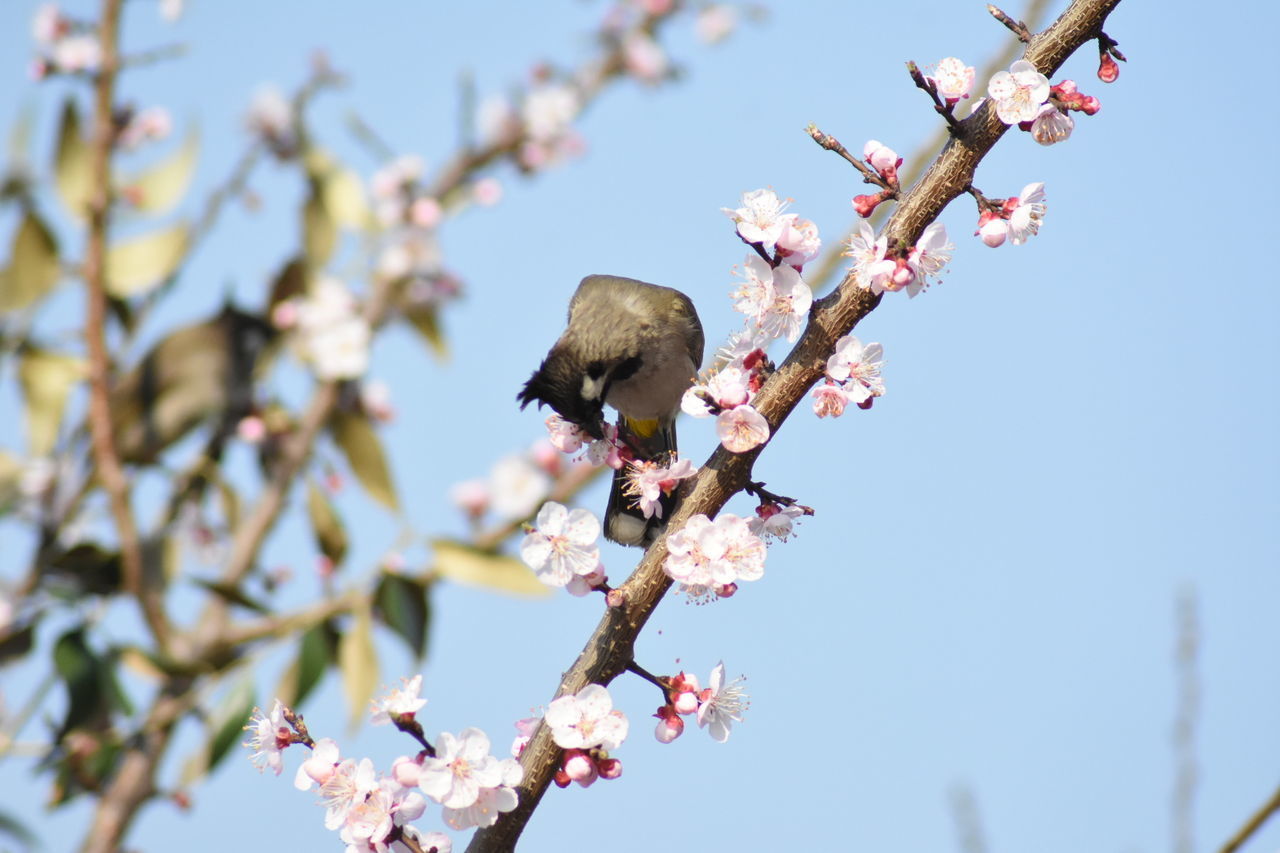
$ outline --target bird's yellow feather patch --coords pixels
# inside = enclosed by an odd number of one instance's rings
[[[659,426],[659,420],[655,419],[645,420],[628,418],[625,419],[628,427],[635,435],[646,439],[652,436],[657,430]]]

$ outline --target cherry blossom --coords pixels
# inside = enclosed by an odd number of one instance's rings
[[[334,773],[341,760],[337,743],[332,738],[322,738],[316,742],[310,757],[300,765],[295,776],[294,785],[299,790],[309,790],[313,784],[323,786]]]
[[[783,215],[788,203],[780,200],[772,190],[763,188],[744,193],[742,197],[742,206],[736,209],[722,208],[722,212],[729,216],[737,225],[736,229],[741,238],[748,243],[759,243],[770,249],[781,234],[785,223]]]
[[[280,700],[276,698],[269,713],[264,713],[256,708],[245,730],[250,732],[250,739],[242,745],[254,750],[251,760],[261,771],[270,768],[277,776],[283,771],[282,750],[292,742],[292,732],[284,717],[284,706]]]
[[[727,38],[732,32],[736,25],[736,10],[731,6],[721,3],[712,3],[701,8],[695,21],[695,31],[699,39],[707,44],[715,44]]]
[[[571,595],[578,597],[586,596],[600,587],[607,580],[604,565],[598,565],[595,570],[586,575],[574,575],[564,589]]]
[[[954,57],[947,57],[937,64],[934,75],[930,77],[935,83],[939,97],[949,104],[954,104],[970,95],[975,77],[975,67],[965,65],[962,60]]]
[[[523,769],[514,758],[505,758],[497,762],[499,774],[499,784],[481,788],[474,802],[467,806],[455,808],[446,806],[442,811],[442,817],[449,826],[459,830],[474,827],[486,827],[494,824],[500,813],[512,811],[518,804],[518,796],[514,788],[523,780]]]
[[[307,297],[296,303],[295,339],[300,356],[311,364],[317,377],[322,380],[353,379],[362,375],[368,368],[371,331],[367,322],[359,312],[355,298],[340,280],[326,276],[316,281]]]
[[[641,30],[632,29],[624,36],[622,42],[622,50],[625,64],[629,73],[638,80],[651,84],[658,83],[669,73],[670,64],[664,49],[650,36]]]
[[[1014,245],[1021,245],[1037,233],[1046,211],[1044,188],[1044,182],[1036,182],[1027,185],[1018,196],[1008,215],[1011,241]]]
[[[857,231],[849,238],[849,246],[843,254],[854,259],[853,272],[858,286],[879,293],[883,291],[896,266],[893,260],[886,258],[887,246],[887,237],[883,235],[877,237],[869,223],[861,220]]]
[[[820,418],[841,416],[850,401],[849,396],[842,386],[829,380],[815,386],[811,393],[813,400],[813,411]]]
[[[935,221],[926,227],[915,245],[908,254],[907,261],[914,275],[911,282],[907,286],[908,295],[913,298],[924,289],[930,285],[950,260],[954,245],[948,241],[946,230],[942,223]]]
[[[371,724],[376,725],[391,723],[398,717],[411,716],[427,704],[427,700],[419,696],[422,684],[422,675],[418,674],[411,679],[403,679],[403,686],[392,690],[389,694],[372,701],[372,709]]]
[[[702,588],[721,587],[741,580],[750,581],[758,579],[763,575],[766,548],[762,540],[751,532],[746,520],[735,515],[722,513],[713,521],[700,513],[689,519],[685,526],[667,537],[668,555],[663,565],[664,572],[674,580],[689,587]]]
[[[571,511],[557,502],[551,501],[543,505],[535,520],[535,529],[526,535],[520,546],[521,558],[547,585],[564,587],[574,575],[587,575],[595,571],[599,563],[599,548],[596,543],[600,533],[600,521],[587,509],[577,508]]]
[[[531,514],[551,488],[551,478],[525,456],[512,454],[498,461],[492,468],[489,479],[489,489],[493,510],[504,517],[519,519]]]
[[[575,694],[566,694],[550,703],[544,716],[545,723],[551,727],[553,740],[563,749],[586,749],[599,748],[609,751],[616,750],[628,734],[629,722],[621,711],[614,710],[612,700],[607,689],[600,684],[588,684]]]
[[[1074,129],[1075,123],[1072,117],[1050,101],[1041,106],[1038,114],[1031,124],[1030,131],[1033,137],[1039,144],[1047,146],[1061,142],[1069,138]]]
[[[772,338],[785,336],[791,342],[797,338],[804,320],[812,303],[812,293],[796,268],[785,264],[775,268],[758,255],[747,256],[742,268],[742,281],[732,293],[735,303],[735,309],[753,319],[764,334]]]
[[[816,224],[809,220],[803,219],[794,214],[787,214],[783,217],[784,226],[775,243],[775,248],[784,263],[799,270],[802,266],[818,254],[821,247],[821,242]]]
[[[701,703],[697,713],[699,727],[707,729],[712,738],[718,742],[725,742],[729,738],[732,723],[742,721],[742,714],[750,705],[749,699],[742,685],[744,679],[740,678],[726,684],[724,680],[725,667],[722,661],[712,670],[709,687],[700,694]]]
[[[441,733],[436,742],[436,756],[424,759],[418,785],[426,795],[448,809],[464,809],[476,803],[482,789],[502,786],[507,770],[496,758],[489,754],[490,742],[484,732],[476,728],[466,728],[456,736],[447,732]]]
[[[631,463],[625,493],[635,498],[646,519],[656,516],[661,519],[663,510],[661,502],[662,496],[671,494],[680,480],[694,476],[698,470],[689,459],[682,459],[664,467],[654,461],[636,461]]]
[[[770,437],[770,428],[768,422],[755,408],[747,403],[724,411],[717,416],[716,431],[724,447],[731,452],[740,453],[746,452],[765,443]]]
[[[826,371],[828,377],[842,384],[850,400],[859,404],[869,397],[884,395],[885,388],[881,374],[883,362],[883,346],[878,343],[863,344],[856,335],[848,334],[838,340],[834,353],[828,359]]]
[[[267,85],[258,89],[251,101],[246,118],[246,124],[250,131],[262,137],[275,146],[286,145],[294,136],[294,118],[292,106],[276,86]]]
[[[1050,85],[1047,77],[1039,72],[1031,62],[1019,59],[1013,63],[1008,71],[997,72],[988,83],[988,95],[995,102],[997,115],[1007,126],[1035,119],[1041,106],[1049,97]]]
[[[581,99],[575,87],[560,83],[547,83],[532,89],[527,95],[522,106],[521,115],[527,135],[535,142],[544,143],[554,142],[571,129],[572,122],[581,109]]]
[[[402,787],[392,779],[384,779],[350,810],[340,832],[342,840],[357,850],[384,851],[388,848],[384,843],[395,827],[404,825],[422,815],[426,807],[425,799],[418,792]]]
[[[335,766],[333,771],[320,786],[321,801],[326,808],[325,825],[327,829],[334,830],[344,825],[352,809],[364,801],[367,795],[378,786],[377,775],[370,759],[365,758],[357,762],[353,759],[346,759]]]
[[[895,151],[877,140],[871,139],[864,146],[864,159],[886,180],[892,183],[897,181],[897,169],[903,161]]]
[[[805,509],[795,505],[781,505],[774,503],[760,505],[755,516],[748,519],[748,525],[752,532],[767,542],[772,539],[785,543],[794,532],[794,523],[805,515]]]

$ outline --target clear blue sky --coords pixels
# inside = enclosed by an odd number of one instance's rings
[[[1045,227],[1028,245],[989,250],[972,238],[975,210],[961,198],[942,217],[958,247],[945,282],[913,301],[891,295],[857,332],[886,346],[888,394],[871,410],[824,422],[798,410],[762,457],[757,476],[818,510],[792,542],[772,549],[764,579],[714,607],[665,602],[639,644],[640,662],[654,672],[707,671],[719,660],[748,677],[754,704],[725,746],[696,731],[665,747],[649,735],[657,694],[634,679],[617,683],[615,699],[634,721],[622,781],[548,794],[524,836],[527,851],[594,845],[625,853],[653,850],[679,836],[704,849],[957,850],[948,792],[960,782],[972,788],[991,852],[1168,851],[1173,760],[1175,604],[1180,589],[1194,589],[1200,605],[1202,691],[1197,730],[1196,849],[1213,850],[1280,782],[1280,674],[1273,651],[1280,647],[1277,276],[1273,268],[1276,117],[1267,100],[1277,14],[1271,3],[1249,2],[1223,10],[1125,0],[1107,28],[1129,58],[1116,85],[1099,84],[1088,48],[1063,70],[1104,105],[1066,144],[1043,150],[1024,134],[1009,134],[981,167],[976,182],[989,196],[1015,195],[1028,181],[1044,180],[1050,206]],[[503,170],[504,202],[448,223],[442,246],[468,291],[445,319],[455,355],[441,366],[405,332],[379,342],[372,373],[391,383],[400,418],[386,430],[409,519],[422,532],[461,530],[444,492],[541,435],[541,417],[515,411],[514,394],[561,328],[566,300],[583,274],[608,272],[677,286],[695,299],[711,342],[739,323],[726,297],[744,250],[719,210],[747,190],[770,185],[835,240],[854,222],[848,199],[864,190],[851,169],[801,132],[811,120],[855,149],[874,136],[908,157],[938,124],[901,65],[957,55],[979,66],[1009,38],[979,4],[906,0],[888,7],[791,0],[720,47],[704,48],[679,24],[671,45],[687,77],[660,92],[623,84],[582,119],[587,156],[529,182]],[[242,146],[241,116],[259,83],[298,84],[312,50],[322,47],[353,82],[317,105],[323,140],[366,175],[376,166],[348,141],[340,120],[353,107],[397,149],[437,165],[453,146],[459,70],[470,70],[481,92],[501,90],[539,59],[580,62],[604,4],[553,0],[541,3],[231,3],[196,0],[176,27],[161,23],[151,0],[127,3],[126,42],[135,49],[181,39],[192,46],[187,58],[127,76],[124,91],[201,125],[205,143],[195,197],[228,172]],[[422,717],[428,733],[479,725],[505,747],[513,721],[548,699],[597,620],[599,601],[559,597],[530,603],[454,586],[439,593]],[[193,813],[153,805],[129,840],[136,849],[342,849],[308,796],[234,758],[196,791]],[[269,165],[254,179],[266,205],[255,215],[236,214],[204,248],[165,322],[203,315],[232,287],[248,301],[294,245],[296,181]],[[24,79],[32,2],[9,0],[0,12],[0,122],[35,96],[45,150],[61,84],[34,90]],[[82,837],[87,803],[41,815],[44,790],[18,761],[0,770],[6,809],[30,820],[56,851]],[[387,764],[410,745],[384,729],[345,739],[346,710],[333,678],[306,710],[311,727]],[[356,537],[350,572],[364,571],[392,542],[398,529],[353,489],[342,505]],[[306,530],[292,522],[271,545],[269,561],[299,565],[303,592],[314,588]],[[682,447],[700,461],[714,443],[709,421],[682,423]],[[0,673],[6,707],[17,707],[32,685],[28,669]],[[396,645],[385,643],[382,682],[414,672]],[[0,546],[0,578],[18,576],[26,548]],[[610,545],[604,559],[620,578],[637,555]],[[1249,849],[1280,847],[1280,821]],[[11,418],[3,419],[0,447],[21,442]],[[264,691],[284,664],[273,659],[261,668]]]

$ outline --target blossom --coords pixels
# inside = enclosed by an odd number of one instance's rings
[[[1074,119],[1051,102],[1042,105],[1038,114],[1032,123],[1030,131],[1033,137],[1039,144],[1047,146],[1064,141],[1070,136],[1074,129]]]
[[[1034,120],[1041,106],[1049,97],[1050,85],[1046,76],[1038,72],[1033,64],[1025,60],[1018,60],[1013,63],[1008,71],[997,72],[988,83],[988,94],[995,103],[998,117],[1007,125]]]
[[[301,357],[311,363],[317,377],[323,380],[349,379],[358,378],[368,369],[369,357],[370,327],[359,311],[354,297],[340,280],[325,276],[316,281],[309,295],[296,304],[296,341]]]
[[[971,93],[975,75],[974,67],[965,65],[962,60],[954,57],[947,57],[939,62],[932,78],[937,88],[937,94],[950,105],[968,97]]]
[[[567,132],[581,108],[581,100],[575,88],[561,83],[548,83],[533,89],[527,94],[521,109],[526,134],[535,141],[545,143],[552,142]]]
[[[43,3],[37,8],[32,20],[32,36],[38,45],[47,47],[66,34],[69,29],[70,24],[56,3]]]
[[[766,542],[771,538],[785,543],[793,533],[795,521],[805,515],[805,509],[795,504],[781,505],[774,503],[766,503],[757,508],[756,515],[747,521],[749,528]]]
[[[805,263],[817,255],[821,247],[821,242],[816,224],[809,220],[803,219],[794,214],[787,214],[783,217],[784,226],[775,243],[776,250],[784,263],[799,269]]]
[[[1005,242],[1009,234],[1009,224],[1007,219],[997,215],[991,215],[989,211],[985,211],[979,221],[979,227],[976,233],[985,245],[993,248],[998,247]]]
[[[251,733],[250,738],[243,745],[254,750],[251,760],[261,771],[268,768],[280,775],[283,768],[281,751],[292,742],[292,732],[284,717],[284,704],[277,698],[268,714],[256,708],[249,722],[244,728]]]
[[[753,319],[764,333],[771,338],[786,336],[792,342],[798,337],[803,322],[812,303],[812,293],[796,268],[785,264],[773,269],[761,256],[747,256],[742,269],[743,280],[732,295],[735,300],[735,309]]]
[[[907,285],[908,297],[914,297],[931,283],[931,279],[936,277],[950,260],[954,245],[948,241],[945,227],[942,223],[935,221],[926,227],[916,244],[908,253],[907,262],[914,274],[913,281]]]
[[[70,73],[97,71],[101,64],[102,52],[101,44],[96,36],[87,34],[65,36],[59,39],[52,45],[52,60],[59,70]]]
[[[427,804],[420,793],[402,787],[392,780],[384,778],[363,800],[352,807],[340,832],[342,840],[358,850],[362,848],[379,852],[388,849],[384,843],[395,826],[401,826],[421,816]]]
[[[292,107],[277,87],[267,85],[260,88],[253,97],[246,118],[246,124],[251,132],[255,133],[274,143],[281,143],[293,137],[294,117]]]
[[[653,461],[636,461],[631,463],[626,486],[626,493],[635,498],[646,519],[656,516],[661,519],[663,510],[660,500],[664,494],[671,494],[679,480],[694,476],[698,472],[689,459],[682,459],[664,467]]]
[[[436,742],[436,756],[424,759],[418,785],[426,795],[449,809],[464,809],[476,803],[482,788],[492,788],[503,784],[504,768],[496,758],[489,754],[490,742],[484,732],[476,728],[466,728],[456,736],[447,732],[441,733]]]
[[[571,511],[559,503],[548,501],[539,511],[535,521],[535,529],[524,537],[520,547],[521,559],[537,573],[539,580],[551,586],[563,587],[576,575],[588,575],[599,565],[599,548],[596,542],[600,534],[600,521],[589,511],[580,507]]]
[[[514,758],[519,758],[542,720],[541,716],[524,718],[515,722],[514,725],[518,733],[512,744],[511,753]]]
[[[306,791],[314,784],[323,786],[334,773],[340,761],[339,747],[332,738],[323,738],[315,742],[311,756],[299,766],[294,782],[295,788]]]
[[[736,209],[722,208],[723,212],[735,222],[737,232],[742,239],[749,243],[759,243],[767,247],[772,247],[780,235],[785,224],[782,215],[788,203],[780,200],[772,190],[763,188],[744,193],[742,197],[742,206]]]
[[[172,131],[172,120],[168,111],[161,107],[150,107],[131,116],[128,122],[119,134],[118,141],[124,149],[135,149],[145,141],[165,139]]]
[[[500,515],[510,518],[524,518],[531,514],[551,488],[551,478],[523,455],[510,455],[496,462],[490,473],[489,486],[493,509]]]
[[[663,49],[651,36],[641,30],[631,30],[623,37],[622,44],[623,57],[628,72],[640,81],[651,84],[661,81],[669,72],[669,61]]]
[[[1015,245],[1021,245],[1037,233],[1046,211],[1044,188],[1043,182],[1036,182],[1027,185],[1018,196],[1008,215],[1011,241]]]
[[[706,44],[715,44],[727,38],[736,26],[736,10],[727,4],[719,3],[714,3],[701,8],[695,21],[695,31],[699,39]]]
[[[885,390],[881,372],[883,364],[883,346],[878,343],[863,344],[854,334],[847,334],[838,340],[834,354],[828,358],[826,373],[834,381],[842,383],[850,400],[855,403],[861,403],[869,397],[883,395]]]
[[[563,453],[576,453],[591,437],[578,425],[565,419],[558,414],[552,413],[545,421],[550,443]]]
[[[869,223],[864,220],[859,223],[858,231],[850,236],[848,249],[843,254],[854,259],[853,270],[858,287],[878,293],[884,290],[884,285],[895,269],[895,262],[886,258],[887,246],[887,237],[883,235],[877,237]]]
[[[488,484],[484,480],[474,479],[455,483],[449,490],[449,498],[452,503],[473,517],[481,516],[487,508],[490,500]]]
[[[438,832],[430,832],[428,833],[420,834],[417,838],[419,848],[426,853],[452,853],[452,841],[442,833]],[[410,827],[406,827],[406,830],[413,829]]]
[[[586,575],[574,575],[565,587],[566,592],[576,597],[584,597],[599,588],[607,579],[604,567],[601,563],[592,572]]]
[[[703,514],[692,516],[683,528],[668,536],[668,555],[663,565],[664,572],[674,580],[691,587],[721,587],[741,580],[750,581],[762,577],[766,547],[762,540],[752,533],[746,521],[735,515],[722,513],[713,521]]]
[[[608,690],[600,684],[587,684],[575,694],[566,694],[550,703],[544,716],[545,723],[551,727],[553,740],[563,749],[586,749],[599,748],[610,751],[618,748],[628,734],[629,723],[622,712],[614,709]]]
[[[377,775],[369,758],[363,758],[358,763],[353,759],[347,759],[336,765],[332,773],[320,786],[321,801],[326,808],[325,827],[331,830],[337,829],[345,823],[352,809],[364,801],[367,795],[378,786]]]
[[[371,724],[378,725],[392,722],[395,718],[407,715],[411,716],[427,704],[427,700],[419,697],[422,683],[422,675],[418,674],[411,679],[403,679],[403,687],[392,690],[388,695],[372,701],[372,709]]]
[[[469,806],[457,808],[446,807],[442,809],[442,817],[449,826],[459,830],[474,827],[486,827],[495,824],[499,814],[511,811],[518,805],[518,796],[514,788],[523,780],[523,769],[513,757],[498,761],[499,775],[499,785],[481,788],[475,801]]]
[[[726,365],[703,383],[694,384],[684,394],[681,404],[682,410],[694,417],[707,417],[717,413],[717,410],[729,409],[747,403],[750,398],[750,373],[738,364],[731,363]]]
[[[891,182],[897,181],[897,168],[903,161],[894,150],[873,139],[868,141],[864,146],[864,159],[873,166],[882,177]]]
[[[766,419],[749,404],[744,404],[722,412],[717,416],[716,431],[724,447],[731,452],[740,453],[748,451],[766,442],[770,435],[770,428]]]
[[[712,670],[709,687],[702,691],[697,716],[699,727],[708,729],[713,739],[723,743],[728,739],[732,723],[742,721],[742,714],[749,706],[749,699],[742,686],[743,679],[741,677],[727,684],[724,683],[725,665],[721,662]]]

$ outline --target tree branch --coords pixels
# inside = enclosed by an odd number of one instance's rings
[[[714,515],[749,481],[751,467],[762,448],[743,454],[730,453],[720,446],[701,469],[688,496],[675,511],[666,532],[648,550],[633,575],[619,588],[625,605],[608,609],[580,656],[561,678],[554,696],[576,692],[589,683],[608,684],[626,668],[637,636],[672,583],[662,570],[668,536],[695,514]],[[838,340],[879,304],[880,297],[860,288],[852,276],[847,274],[836,291],[814,304],[808,326],[789,356],[761,389],[753,404],[769,423],[772,436],[812,386],[823,376],[827,358]],[[979,162],[1007,130],[989,101],[965,121],[917,185],[906,194],[884,230],[891,243],[912,246],[926,227],[970,183]],[[525,777],[518,790],[520,801],[516,809],[500,816],[493,826],[476,831],[467,853],[505,853],[511,851],[553,777],[560,753],[548,726],[540,724],[521,757]],[[1095,37],[1119,0],[1075,0],[1055,23],[1031,40],[1023,56],[1046,75],[1053,74],[1076,49]]]

